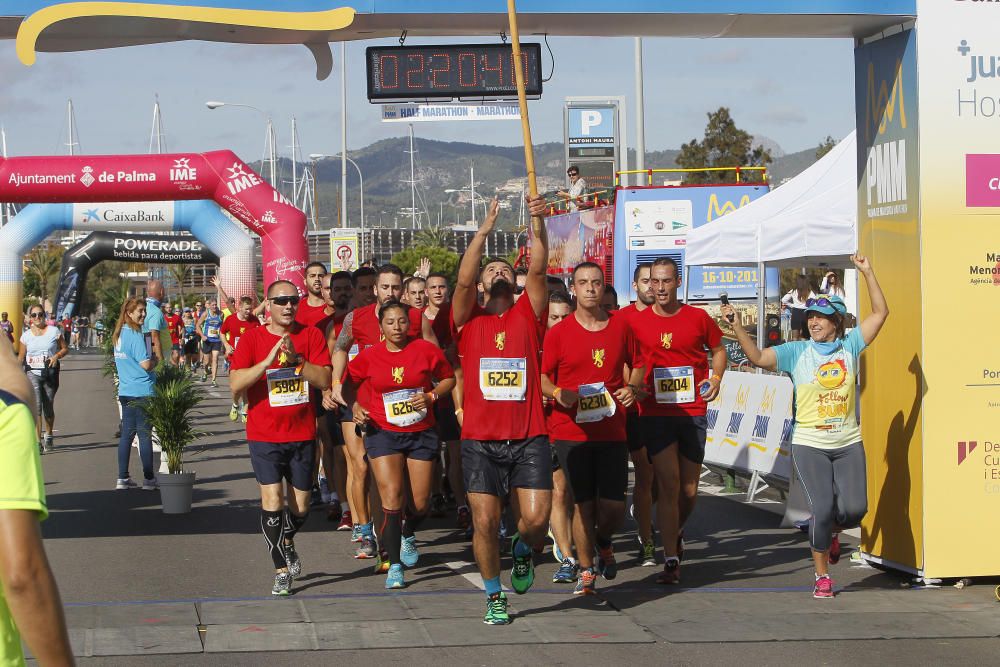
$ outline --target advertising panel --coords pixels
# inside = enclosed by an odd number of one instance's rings
[[[924,313],[921,376],[923,399],[924,534],[923,545],[925,574],[936,577],[1000,575],[1000,566],[992,556],[1000,547],[1000,538],[983,521],[1000,513],[1000,437],[996,434],[1000,403],[1000,351],[990,342],[968,351],[956,351],[956,335],[992,334],[1000,328],[1000,313],[992,305],[997,298],[1000,237],[1000,201],[995,194],[1000,180],[1000,134],[996,130],[1000,109],[1000,82],[995,38],[1000,31],[1000,13],[995,3],[963,1],[918,0],[919,34],[916,51],[920,65],[920,133],[921,287]],[[900,375],[914,394],[915,379],[900,369]]]
[[[613,207],[604,207],[559,215],[546,218],[549,246],[549,257],[548,272],[555,275],[571,273],[576,264],[586,261],[593,262],[605,268],[605,279],[612,282],[612,278],[607,269],[612,250],[614,211]]]
[[[729,371],[724,375],[718,397],[708,405],[706,416],[707,428],[705,463],[751,473],[755,471],[786,480],[791,480],[791,465],[789,443],[793,423],[792,410],[793,387],[790,379],[784,376]]]

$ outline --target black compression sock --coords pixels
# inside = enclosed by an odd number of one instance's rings
[[[387,553],[389,557],[390,564],[397,564],[401,562],[400,557],[402,522],[402,514],[400,510],[390,510],[383,508],[383,523],[380,532],[380,543]]]
[[[284,509],[284,539],[288,542],[292,542],[297,533],[305,523],[309,515],[308,511],[302,516],[295,515],[289,508]]]
[[[425,514],[415,515],[408,512],[402,522],[402,537],[413,537],[416,531],[424,521],[427,515]]]
[[[603,538],[597,535],[595,540],[597,545],[599,549],[606,549],[612,546],[612,540],[609,538]]]
[[[283,511],[273,511],[261,510],[261,528],[263,533],[271,556],[276,569],[287,568],[287,563],[281,546],[285,537],[285,533],[283,515]]]

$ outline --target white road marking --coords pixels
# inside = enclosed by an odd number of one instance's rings
[[[459,574],[477,588],[481,590],[485,590],[483,580],[477,569],[476,564],[463,561],[456,561],[443,563],[450,569]],[[463,570],[472,570],[469,572],[463,572]]]

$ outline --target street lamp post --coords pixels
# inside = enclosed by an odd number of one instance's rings
[[[346,156],[346,161],[354,166],[359,176],[360,190],[361,209],[360,225],[361,233],[364,234],[365,224],[364,200],[363,175],[358,164],[352,159]],[[309,155],[310,159],[316,164],[316,162],[327,157],[340,158],[344,158],[343,154],[338,154],[331,156],[323,154],[315,153]],[[315,167],[314,169],[314,194],[318,183],[316,179]]]
[[[270,115],[264,111],[252,105],[237,103],[232,103],[217,101],[209,101],[204,104],[211,110],[217,109],[224,106],[245,108],[250,109],[259,113],[265,118],[267,130],[268,156],[270,179],[270,184],[276,189],[278,189],[276,177],[276,139],[272,120]]]

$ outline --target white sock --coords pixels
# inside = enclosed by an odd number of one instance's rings
[[[350,510],[348,501],[341,501],[340,504],[342,511],[342,512],[346,512]]]

